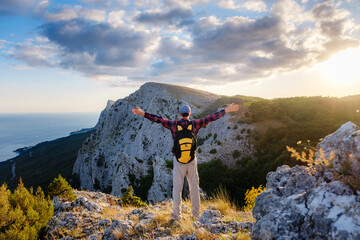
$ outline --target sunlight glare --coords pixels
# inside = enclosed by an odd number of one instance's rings
[[[324,73],[328,79],[338,84],[352,84],[359,80],[360,83],[360,69],[359,65],[360,61],[360,53],[359,48],[356,49],[352,48],[341,52],[331,57],[328,61],[324,63]]]

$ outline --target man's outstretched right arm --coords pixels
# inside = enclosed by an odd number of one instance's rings
[[[139,107],[135,107],[137,108],[133,108],[132,111],[134,114],[143,116],[151,121],[158,123],[159,123],[164,127],[170,129],[172,129],[171,128],[175,121],[171,121],[163,118],[163,117],[156,115],[148,113],[144,111]]]

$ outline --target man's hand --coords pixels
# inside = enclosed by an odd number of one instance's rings
[[[134,114],[139,115],[140,115],[144,116],[145,114],[145,112],[139,107],[135,107],[137,108],[134,108],[131,110]]]
[[[230,112],[234,112],[239,110],[239,105],[233,103],[229,105],[225,108],[225,112],[227,113]]]

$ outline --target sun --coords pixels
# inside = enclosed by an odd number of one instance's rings
[[[360,48],[356,49],[352,48],[341,52],[335,55],[325,62],[323,66],[324,75],[331,81],[338,84],[353,84],[360,81]]]

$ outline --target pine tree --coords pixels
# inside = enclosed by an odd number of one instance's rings
[[[130,184],[129,188],[127,188],[122,198],[119,199],[121,202],[123,206],[130,206],[141,207],[145,207],[146,205],[146,203],[142,201],[140,197],[134,196],[133,195],[133,188]]]
[[[50,184],[47,190],[47,194],[49,195],[51,199],[56,196],[58,196],[61,198],[73,201],[76,199],[76,195],[73,193],[73,189],[70,185],[66,180],[66,179],[61,176],[61,174],[59,174],[58,178],[54,178],[53,182],[51,183]]]
[[[27,190],[24,186],[21,178],[18,186],[14,191],[14,193],[7,189],[6,184],[3,184],[0,189],[0,240],[11,239],[20,239],[25,240],[38,239],[41,231],[46,227],[47,223],[53,215],[54,210],[50,198],[46,198],[40,187],[37,190],[36,194],[33,196],[33,189]]]

